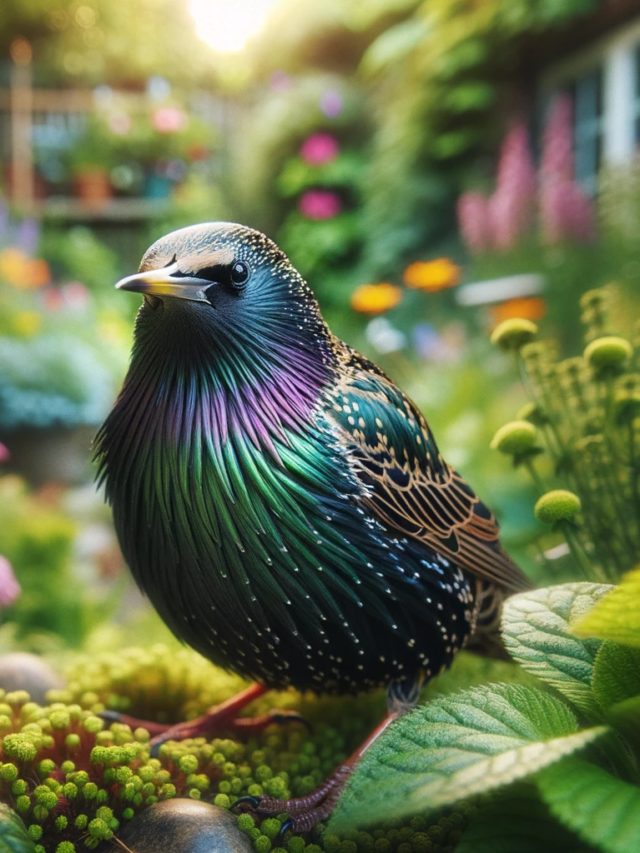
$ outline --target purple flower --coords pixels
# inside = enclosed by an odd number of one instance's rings
[[[314,166],[320,166],[333,161],[339,155],[339,146],[337,141],[332,135],[325,133],[316,133],[305,140],[300,150],[300,154],[303,160],[308,164]]]
[[[489,222],[488,199],[479,192],[466,192],[461,195],[458,201],[457,208],[458,222],[462,238],[466,246],[473,253],[480,253],[488,250],[491,246]]]
[[[344,104],[343,99],[339,92],[333,89],[330,89],[323,93],[320,98],[320,108],[324,115],[329,118],[337,118],[342,112]]]
[[[306,191],[301,197],[299,201],[298,208],[301,214],[309,219],[316,220],[327,220],[333,218],[341,212],[342,208],[342,203],[340,198],[335,192],[317,189]]]
[[[40,230],[39,223],[34,218],[27,218],[22,221],[16,229],[15,242],[17,247],[28,256],[32,257],[36,253],[40,238]]]
[[[10,457],[10,453],[6,446],[0,443],[0,463],[7,461]]]
[[[21,588],[15,577],[11,566],[6,558],[0,556],[0,605],[5,607],[11,605],[18,597],[21,593]]]

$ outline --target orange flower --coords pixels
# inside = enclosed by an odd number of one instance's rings
[[[358,312],[374,315],[383,313],[399,304],[402,298],[402,292],[400,288],[392,284],[386,283],[378,284],[367,284],[359,286],[351,296],[351,306]]]
[[[28,289],[40,287],[48,283],[51,278],[48,264],[43,260],[32,260],[17,248],[8,248],[0,252],[0,279],[6,281],[9,285],[18,289]]]
[[[547,313],[547,306],[544,299],[537,297],[522,297],[512,299],[498,305],[493,306],[490,310],[492,327],[496,327],[505,320],[517,318],[535,321],[541,319]]]
[[[411,264],[405,269],[403,277],[406,285],[411,288],[432,292],[456,286],[460,282],[461,274],[461,268],[447,258],[439,258],[431,261],[417,261]]]

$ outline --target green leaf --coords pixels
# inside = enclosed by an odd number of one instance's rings
[[[396,721],[369,748],[354,773],[333,815],[330,826],[335,831],[437,808],[520,779],[582,747],[606,731],[606,726],[578,732],[576,718],[563,702],[542,691],[512,684],[486,686],[435,699]]]
[[[576,635],[584,637],[596,637],[640,648],[640,568],[624,575],[620,584],[582,618],[573,625],[573,630]]]
[[[0,803],[0,853],[34,853],[35,849],[34,843],[27,833],[24,825],[17,813],[4,804]]]
[[[594,667],[592,684],[593,692],[597,700],[603,708],[640,696],[640,650],[608,641],[602,643],[602,645],[597,654]]]
[[[547,805],[542,801],[535,785],[524,783],[518,783],[498,793],[490,802],[481,805],[477,815],[464,833],[460,843],[456,848],[456,853],[541,853],[590,853],[594,848],[589,848],[558,823],[551,814]]]
[[[625,740],[627,744],[635,754],[637,766],[640,767],[640,696],[619,703],[608,708],[607,713],[607,720]]]
[[[579,619],[611,590],[611,586],[591,583],[571,583],[525,593],[512,597],[505,603],[502,624],[502,632],[505,645],[510,654],[522,667],[562,693],[581,710],[594,719],[602,719],[602,713],[594,697],[591,686],[595,658],[600,645],[600,640],[578,640],[572,630],[573,623]]]
[[[542,796],[555,816],[584,840],[600,848],[605,853],[629,853],[640,850],[640,788],[616,778],[605,770],[584,760],[570,758],[540,772],[537,782]]]

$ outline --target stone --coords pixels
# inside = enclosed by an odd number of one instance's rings
[[[128,849],[132,853],[254,853],[249,836],[237,826],[236,817],[226,809],[199,801],[183,798],[176,798],[155,804],[142,812],[124,825],[116,836],[123,846],[112,842],[111,851]]]
[[[60,689],[64,687],[65,683],[62,677],[52,669],[48,663],[36,655],[23,652],[14,652],[0,656],[0,687],[7,692],[26,690],[30,695],[32,701],[42,705],[46,704],[45,694],[52,689]]]

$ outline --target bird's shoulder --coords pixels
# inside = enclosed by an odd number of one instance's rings
[[[421,540],[477,577],[493,582],[512,591],[527,588],[529,582],[499,544],[499,527],[493,515],[461,475],[443,459],[428,423],[417,407],[384,372],[353,349],[343,345],[338,357],[334,380],[325,395],[325,415],[334,426],[358,477],[365,488],[364,502],[387,525],[402,535]]]

